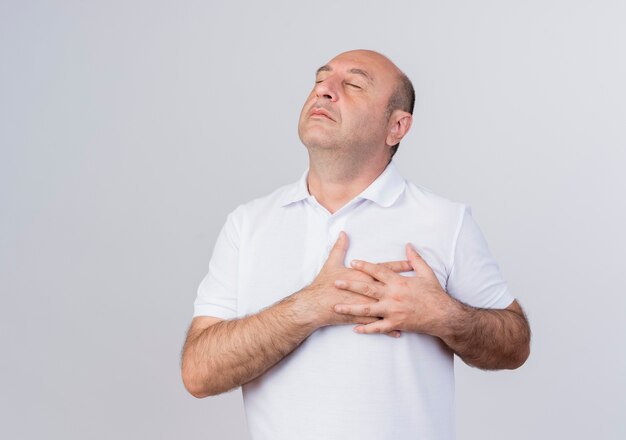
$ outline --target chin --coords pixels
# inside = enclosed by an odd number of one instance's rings
[[[309,149],[327,149],[332,148],[333,145],[336,145],[336,140],[331,136],[321,127],[313,127],[309,126],[305,128],[299,127],[299,136],[302,143]]]
[[[310,150],[331,150],[336,149],[337,144],[338,144],[336,140],[328,136],[324,136],[319,133],[312,134],[312,133],[300,134],[300,139],[306,148]]]

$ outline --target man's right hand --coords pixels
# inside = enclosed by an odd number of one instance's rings
[[[371,276],[363,272],[345,267],[344,262],[348,245],[347,236],[342,231],[322,269],[311,285],[254,314],[229,320],[200,316],[195,317],[189,330],[183,350],[181,369],[184,384],[191,394],[199,398],[218,394],[242,385],[258,377],[290,353],[315,330],[328,325],[345,324],[366,324],[376,321],[377,317],[363,317],[339,314],[334,311],[334,305],[341,303],[370,303],[378,300],[334,286],[336,279],[348,280],[373,281]],[[413,270],[408,261],[382,263],[395,272],[404,272]],[[392,331],[389,336],[399,336],[400,332]]]
[[[341,303],[349,303],[356,304],[378,302],[375,298],[336,288],[334,282],[339,279],[376,282],[372,277],[362,272],[346,267],[344,263],[348,246],[348,236],[342,231],[330,252],[328,258],[314,281],[308,286],[298,292],[294,296],[299,306],[299,313],[308,314],[312,318],[315,329],[330,325],[347,324],[368,324],[379,319],[375,317],[343,315],[334,312],[334,305]],[[413,270],[407,260],[382,263],[395,272],[404,272]],[[394,331],[387,334],[395,337],[399,336],[400,332]]]

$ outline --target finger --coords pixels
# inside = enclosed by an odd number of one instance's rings
[[[341,231],[335,243],[332,248],[326,261],[325,265],[338,266],[345,267],[345,258],[348,247],[349,241],[347,235],[344,231]]]
[[[403,260],[401,261],[392,261],[380,263],[382,265],[397,273],[408,272],[413,270],[413,268],[408,260]]]
[[[390,325],[387,320],[383,319],[374,322],[369,324],[356,326],[354,329],[355,332],[361,334],[389,333],[395,330]]]
[[[377,321],[381,319],[377,317],[375,317],[355,316],[345,315],[346,321],[348,323],[357,324],[361,324],[363,325],[372,323]]]
[[[395,272],[388,268],[382,265],[370,263],[365,261],[357,260],[353,260],[351,263],[352,267],[360,271],[367,273],[375,279],[386,283],[390,282],[395,277],[399,276]]]
[[[429,267],[425,261],[413,247],[410,243],[407,243],[406,248],[406,254],[409,262],[412,267],[416,272],[420,269],[423,269],[425,265]]]
[[[378,303],[370,303],[368,304],[338,304],[334,306],[335,312],[340,314],[349,315],[369,317],[380,317],[384,316],[384,312]]]
[[[356,293],[377,299],[381,299],[383,296],[382,285],[371,282],[352,280],[336,280],[334,284],[338,288]]]
[[[401,332],[397,330],[396,330],[386,333],[388,337],[389,336],[395,338],[399,338],[401,336]]]

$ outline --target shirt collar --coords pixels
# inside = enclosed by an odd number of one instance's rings
[[[292,203],[298,202],[310,197],[308,190],[307,180],[308,172],[308,168],[303,174],[298,181],[293,184],[289,186],[288,190],[283,194],[279,201],[280,206],[283,207],[288,205]]]
[[[391,161],[382,173],[363,191],[355,199],[363,199],[370,200],[383,207],[389,207],[395,202],[404,190],[406,183],[393,161]],[[308,190],[307,182],[308,168],[296,183],[295,182],[279,201],[280,206],[286,206],[292,203],[301,201],[311,196]]]
[[[406,185],[405,180],[400,173],[393,161],[391,161],[381,175],[373,182],[360,194],[356,197],[373,201],[382,207],[389,207],[395,202],[404,190]]]

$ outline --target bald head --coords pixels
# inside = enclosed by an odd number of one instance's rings
[[[382,54],[378,52],[370,50],[360,49],[343,52],[332,59],[334,60],[339,59],[352,59],[367,60],[368,63],[376,63],[382,68],[391,72],[400,73],[400,69],[388,58]]]
[[[413,89],[410,82],[397,66],[386,57],[378,52],[367,50],[352,50],[338,55],[317,70],[315,84],[303,107],[299,123],[299,133],[304,145],[313,153],[333,151],[359,159],[369,157],[373,161],[389,161],[390,153],[394,153],[400,140],[409,129],[414,98]]]
[[[415,99],[415,91],[411,81],[389,58],[378,52],[370,50],[359,49],[345,52],[338,55],[333,59],[348,58],[366,58],[376,63],[386,71],[390,73],[392,77],[392,88],[386,109],[386,116],[388,120],[396,109],[413,114]],[[395,154],[399,146],[399,142],[391,147],[391,158]]]

